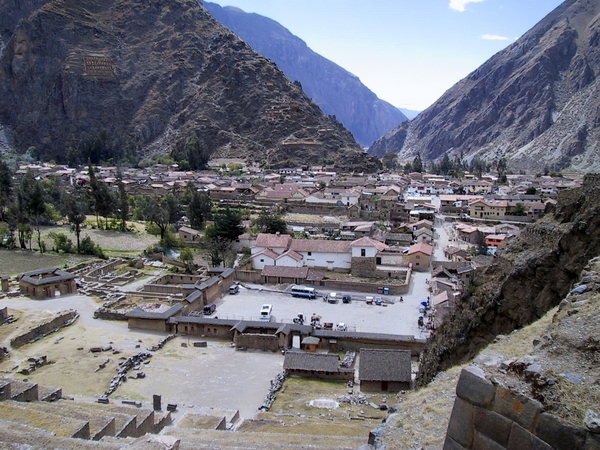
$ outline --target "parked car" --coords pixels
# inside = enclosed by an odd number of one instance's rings
[[[367,296],[366,299],[366,304],[373,304],[373,297],[371,296]]]
[[[349,295],[343,295],[342,300],[343,303],[350,303],[351,301],[351,296]]]
[[[238,284],[234,284],[229,287],[229,294],[237,294],[239,291],[239,286]]]
[[[336,328],[337,331],[347,331],[347,325],[346,327],[345,323],[339,323]]]
[[[327,299],[328,303],[332,303],[333,304],[338,303],[338,298],[337,293],[333,292],[329,294]]]

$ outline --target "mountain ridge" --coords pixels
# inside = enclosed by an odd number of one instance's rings
[[[255,13],[247,13],[238,8],[228,6],[224,7],[204,0],[203,4],[213,16],[239,36],[259,53],[275,62],[282,71],[292,80],[300,81],[305,91],[321,108],[327,115],[333,115],[349,129],[360,144],[367,146],[403,121],[408,120],[404,113],[387,102],[380,99],[362,83],[358,77],[345,69],[310,49],[305,42],[274,20]]]
[[[505,158],[512,170],[541,171],[545,166],[557,170],[568,169],[586,172],[600,169],[600,154],[597,143],[600,138],[600,100],[597,76],[600,72],[599,23],[600,5],[581,0],[567,0],[514,43],[492,57],[481,66],[451,88],[430,107],[409,123],[404,123],[374,143],[368,152],[380,156],[389,151],[397,153],[401,161],[408,161],[419,153],[426,160],[439,160],[445,153],[470,160],[476,157],[492,162]]]
[[[142,2],[131,0],[85,0],[80,2],[52,0],[38,3],[18,14],[4,15],[4,6],[0,10],[5,49],[0,58],[0,123],[20,153],[30,149],[41,158],[62,160],[86,146],[94,158],[110,159],[112,151],[130,151],[129,159],[165,155],[195,165],[208,157],[242,157],[253,163],[271,166],[335,163],[342,169],[372,172],[382,167],[377,159],[363,151],[350,134],[335,118],[326,116],[304,93],[298,84],[291,83],[272,62],[261,56],[219,23],[196,0],[177,0],[165,5],[158,1]]]

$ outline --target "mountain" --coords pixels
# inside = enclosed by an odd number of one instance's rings
[[[415,118],[421,111],[411,110],[404,108],[397,108],[408,118],[406,119],[411,120]]]
[[[245,157],[248,161],[272,166],[335,163],[342,169],[373,172],[381,167],[377,159],[363,151],[350,133],[334,117],[329,117],[275,66],[218,22],[195,0],[150,1],[132,0],[55,0],[27,2],[8,0],[0,3],[0,39],[3,44],[0,53],[0,138],[10,139],[13,147],[21,152],[29,151],[42,159],[91,161],[125,158],[133,162],[156,155],[166,155],[195,167],[210,157]]]
[[[598,145],[600,134],[600,85],[597,77],[600,72],[600,2],[584,0],[567,0],[513,44],[495,55],[480,67],[447,91],[442,97],[410,123],[404,123],[373,144],[368,152],[380,156],[389,151],[398,153],[400,160],[411,160],[418,153],[426,160],[438,159],[446,153],[451,157],[462,154],[467,159],[478,157],[490,161],[506,158],[510,168],[517,170],[540,171],[545,167],[558,171],[567,168],[586,172],[600,169],[600,150]]]
[[[322,109],[326,114],[333,115],[350,131],[361,145],[368,146],[407,118],[403,113],[390,104],[380,99],[362,83],[357,77],[341,67],[311,50],[306,43],[275,21],[254,13],[250,14],[234,7],[222,7],[214,3],[204,2],[204,5],[217,20],[229,28],[259,53],[275,62],[280,69],[292,80],[299,80],[304,90]]]

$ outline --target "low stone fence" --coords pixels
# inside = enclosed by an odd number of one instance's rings
[[[243,333],[238,335],[234,338],[234,342],[237,347],[255,348],[269,350],[273,352],[279,351],[280,348],[278,336],[274,335],[264,334],[257,334]]]
[[[560,449],[579,450],[600,448],[600,435],[591,433],[583,427],[571,424],[551,414],[543,413],[543,406],[539,402],[494,383],[486,379],[483,370],[475,366],[471,366],[462,370],[456,390],[456,398],[450,420],[444,445],[444,450],[496,449],[501,450],[538,449],[542,450]]]
[[[17,348],[36,341],[56,331],[73,323],[80,315],[74,310],[70,310],[63,313],[46,323],[42,324],[23,334],[12,339],[10,343],[13,348]]]

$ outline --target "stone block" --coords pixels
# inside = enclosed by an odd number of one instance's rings
[[[553,450],[552,447],[534,435],[517,424],[513,423],[507,450],[521,450],[525,449],[532,450]]]
[[[600,450],[600,434],[596,434],[589,432],[587,432],[587,436],[584,448],[584,450]]]
[[[474,425],[475,431],[480,433],[504,447],[508,445],[513,422],[501,415],[491,411],[477,407],[474,407]]]
[[[447,432],[447,436],[451,437],[454,441],[464,447],[469,448],[471,447],[473,440],[473,405],[466,401],[458,397],[455,400],[450,419]]]
[[[574,425],[559,418],[551,414],[544,413],[540,415],[540,419],[536,429],[536,435],[541,439],[557,450],[571,450],[584,448],[587,432],[583,427]]]
[[[486,436],[479,432],[475,431],[474,435],[474,439],[473,443],[472,450],[506,450],[504,447]]]
[[[496,393],[492,409],[496,412],[515,422],[527,430],[532,431],[537,424],[543,406],[537,401],[517,393],[511,391],[501,386],[497,386]]]
[[[483,370],[475,366],[469,366],[461,371],[456,390],[457,396],[475,405],[483,407],[488,407],[493,403],[495,395],[496,388],[490,381],[485,378]]]
[[[444,443],[443,450],[467,450],[463,446],[459,444],[451,438],[447,435]]]

